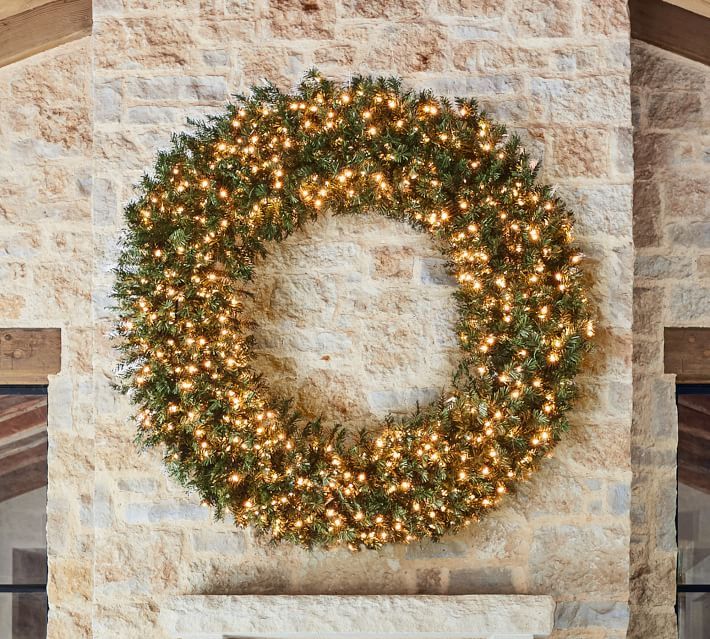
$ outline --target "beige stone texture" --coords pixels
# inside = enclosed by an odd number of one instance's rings
[[[62,328],[62,372],[50,380],[48,421],[49,433],[48,465],[49,469],[47,536],[49,560],[49,637],[77,639],[92,637],[94,525],[93,518],[94,451],[93,348],[94,333],[92,302],[93,238],[91,203],[92,161],[92,96],[91,42],[88,37],[0,69],[0,287],[0,326]]]
[[[455,283],[445,271],[445,260],[427,236],[396,221],[384,220],[372,214],[353,216],[326,216],[273,248],[269,256],[256,265],[254,296],[245,308],[255,323],[255,369],[272,381],[268,387],[279,397],[294,397],[301,412],[312,419],[320,416],[355,430],[375,425],[389,413],[407,415],[418,402],[423,406],[443,395],[449,389],[458,358],[458,346],[453,326],[457,318],[454,299]]]
[[[93,36],[0,70],[0,270],[8,311],[0,311],[2,325],[61,326],[64,330],[63,372],[50,385],[50,639],[134,637],[157,620],[160,598],[203,594],[428,594],[523,593],[551,595],[558,604],[553,638],[617,639],[625,634],[628,609],[632,281],[633,257],[631,215],[632,174],[629,93],[629,29],[623,0],[604,0],[593,10],[585,0],[451,0],[373,3],[354,0],[95,0]],[[335,80],[361,73],[396,74],[413,88],[478,97],[482,107],[521,136],[532,157],[542,161],[540,179],[552,182],[578,216],[578,234],[593,281],[591,299],[598,315],[599,350],[589,358],[571,430],[542,470],[498,511],[456,536],[373,552],[313,551],[270,542],[213,517],[164,473],[158,452],[136,450],[129,402],[112,390],[110,291],[124,204],[133,196],[132,186],[187,118],[219,112],[227,96],[268,78],[287,90],[314,64]],[[380,218],[342,219],[311,227],[265,261],[259,274],[261,362],[272,383],[299,396],[305,409],[361,423],[389,409],[406,411],[445,385],[452,365],[448,287],[436,249],[406,227]],[[647,70],[648,82],[662,83],[669,72]],[[686,158],[699,143],[667,155]],[[687,91],[699,91],[688,73]]]
[[[708,67],[640,42],[632,41],[632,98],[634,122],[634,154],[636,178],[634,186],[634,237],[636,242],[633,333],[634,415],[632,433],[633,483],[631,505],[632,538],[631,553],[631,621],[629,635],[632,639],[674,639],[677,635],[674,607],[676,602],[676,546],[675,515],[677,426],[674,376],[663,374],[663,328],[675,326],[710,326],[710,274],[707,269],[710,256],[710,166],[708,151],[710,140],[710,71]]]

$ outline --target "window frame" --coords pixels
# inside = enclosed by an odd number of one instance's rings
[[[681,561],[680,550],[676,554],[676,601],[675,608],[678,627],[680,632],[680,598],[685,594],[693,593],[710,594],[710,583],[690,584],[680,583],[681,571]],[[675,399],[676,407],[678,406],[680,397],[684,395],[705,395],[710,396],[710,382],[704,383],[685,383],[676,381],[675,390]],[[680,445],[676,446],[676,503],[675,516],[676,538],[676,548],[680,549],[679,540],[679,481],[680,465],[678,459],[679,457]]]
[[[7,395],[40,395],[48,398],[48,384],[17,385],[0,383],[0,396]],[[45,583],[31,584],[8,584],[0,583],[0,595],[11,595],[41,593],[48,595],[48,574],[45,579]],[[47,542],[47,536],[45,530],[45,545]],[[47,485],[49,479],[47,476]]]

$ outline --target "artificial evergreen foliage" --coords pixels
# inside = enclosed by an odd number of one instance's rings
[[[468,524],[490,510],[547,455],[567,427],[565,415],[575,395],[573,380],[593,332],[580,267],[581,254],[572,241],[572,215],[548,187],[535,184],[535,171],[517,139],[481,113],[473,99],[457,99],[454,105],[427,92],[405,91],[397,79],[358,77],[342,86],[311,72],[292,95],[267,85],[235,99],[225,113],[174,137],[170,150],[159,154],[153,175],[143,177],[140,196],[125,208],[127,227],[114,292],[118,314],[121,386],[138,406],[139,441],[163,448],[168,469],[220,515],[229,510],[239,526],[252,525],[276,538],[311,546],[344,544],[354,549],[442,535]],[[375,428],[349,437],[340,426],[301,419],[287,398],[277,398],[250,367],[253,325],[243,310],[257,256],[326,210],[345,215],[375,211],[430,234],[447,258],[458,283],[456,298],[461,360],[445,396],[402,421],[390,417]]]

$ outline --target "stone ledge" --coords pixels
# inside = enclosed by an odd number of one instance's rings
[[[159,602],[158,625],[165,636],[174,639],[487,639],[542,639],[552,632],[555,606],[554,600],[548,596],[506,595],[417,596],[379,595],[375,596],[283,595],[242,595],[236,596],[206,595],[169,597]]]

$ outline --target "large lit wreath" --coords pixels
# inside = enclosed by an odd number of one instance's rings
[[[173,138],[172,148],[158,155],[154,175],[143,178],[141,196],[126,208],[127,229],[115,287],[123,358],[122,385],[139,408],[140,440],[147,445],[163,445],[168,469],[221,515],[228,509],[239,526],[251,524],[275,537],[310,546],[344,544],[354,548],[440,536],[474,520],[490,509],[551,450],[567,426],[564,416],[575,393],[573,379],[593,332],[582,283],[579,251],[572,242],[572,217],[548,186],[534,184],[535,172],[516,138],[482,114],[473,99],[457,99],[455,107],[428,92],[405,92],[397,80],[359,77],[344,85],[333,84],[313,71],[291,95],[270,86],[256,88],[227,107],[226,113]],[[456,296],[461,359],[446,397],[403,420],[387,418],[379,428],[350,437],[339,426],[301,419],[288,400],[276,398],[250,366],[252,322],[243,309],[257,257],[325,210],[350,214],[375,211],[429,233],[445,253],[458,283]]]

